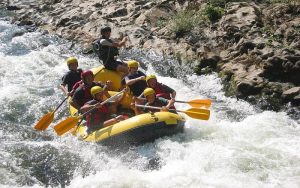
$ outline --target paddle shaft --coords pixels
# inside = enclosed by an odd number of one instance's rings
[[[63,101],[58,105],[54,111],[55,113],[57,111],[68,98],[68,97],[69,96],[65,97]]]
[[[116,98],[124,92],[124,90],[122,91],[106,100],[101,103],[101,105],[103,105],[109,102],[110,102]],[[83,118],[85,115],[90,113],[94,110],[96,109],[96,104],[95,106],[91,108],[91,109],[79,116],[80,118],[79,119]]]
[[[177,101],[177,100],[174,102],[181,103],[185,103],[198,104],[209,105],[207,103],[203,102],[199,102],[185,101]]]
[[[137,104],[134,106],[147,108],[161,110],[163,109],[160,107],[149,106],[141,105],[137,105]],[[169,109],[169,111],[173,111],[177,112],[175,111],[180,112],[186,112],[184,111],[172,109]]]
[[[197,119],[206,120],[208,120],[210,115],[210,111],[205,109],[192,108],[190,109],[189,109],[185,111],[180,110],[176,110],[170,109],[170,111],[175,111],[179,112],[184,113],[190,117]],[[137,107],[141,107],[160,110],[163,108],[158,107],[148,106],[140,105],[136,105]]]
[[[62,105],[68,98],[67,96],[56,108],[54,111],[48,113],[41,118],[35,126],[34,128],[37,130],[41,131],[46,130],[49,125],[50,125],[53,120],[54,116],[54,114]]]
[[[67,132],[71,129],[75,127],[75,126],[79,124],[80,120],[82,120],[85,115],[91,112],[95,109],[96,109],[96,105],[89,110],[83,114],[79,116],[73,116],[66,119],[54,126],[54,128],[56,132],[58,135],[62,135]],[[122,91],[115,95],[107,99],[103,102],[100,104],[102,105],[113,100],[123,93],[126,90],[122,90]]]

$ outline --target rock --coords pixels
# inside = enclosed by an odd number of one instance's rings
[[[300,61],[300,55],[288,55],[284,56],[284,58],[293,63],[297,63],[295,62]]]
[[[283,98],[287,99],[291,99],[296,96],[300,94],[300,87],[294,87],[292,88],[287,90],[283,92],[282,97],[283,95]]]
[[[283,92],[282,97],[286,102],[291,102],[292,104],[297,106],[298,105],[299,107],[300,103],[300,87],[294,87],[290,89]]]
[[[17,6],[13,5],[9,5],[5,7],[7,8],[6,9],[10,11],[17,10],[21,10],[21,8]]]
[[[296,106],[299,106],[300,104],[300,94],[296,95],[298,96],[293,97],[293,99],[291,101],[292,104]]]
[[[297,48],[300,49],[300,41],[299,40],[295,40],[290,44],[290,48],[295,49]]]
[[[273,56],[274,54],[274,50],[272,48],[268,47],[267,47],[265,48],[264,48],[261,50],[262,54],[260,57],[263,59],[268,59],[268,58]]]
[[[197,66],[198,69],[202,69],[207,67],[211,69],[211,70],[215,70],[217,67],[217,63],[221,60],[220,56],[213,52],[208,52],[204,54],[200,60],[200,62]]]
[[[283,70],[282,63],[283,65],[284,60],[277,56],[274,56],[267,59],[267,62],[264,66],[264,71],[262,75],[268,78],[273,80],[277,80],[280,75],[282,74]]]
[[[19,21],[21,22],[17,22],[17,25],[21,26],[30,25],[34,25],[34,22],[32,20],[25,19],[23,20]]]
[[[136,20],[135,23],[140,25],[143,24],[148,24],[152,26],[155,26],[159,20],[166,20],[169,15],[169,13],[165,10],[161,8],[157,7],[154,7],[139,16]]]
[[[220,55],[221,59],[225,60],[226,58],[226,60],[231,57],[229,56],[231,55],[229,50],[224,50],[220,52]]]
[[[56,26],[61,27],[63,27],[69,25],[69,23],[71,19],[67,17],[68,18],[64,18],[60,19],[56,25]]]
[[[225,83],[226,87],[230,90],[232,90],[228,93],[235,94],[238,98],[242,98],[244,99],[251,95],[255,95],[259,94],[262,89],[264,85],[264,80],[259,76],[262,72],[262,70],[257,70],[256,65],[244,55],[244,56],[236,58],[232,60],[228,63],[224,64],[222,68],[221,68],[223,73],[222,76],[226,78],[222,79],[227,82],[229,81],[229,83]]]
[[[236,49],[237,47],[237,51],[239,51],[240,55],[243,55],[244,53],[248,53],[248,51],[253,50],[256,46],[253,42],[249,41],[240,40],[239,44],[238,42]]]
[[[18,31],[12,34],[14,35],[12,36],[13,38],[16,37],[24,35],[26,33],[23,31]]]
[[[253,82],[242,81],[237,84],[237,89],[236,87],[237,93],[237,97],[242,98],[244,98],[250,95],[255,95],[259,93],[261,89],[260,87],[256,87],[253,83]]]
[[[219,22],[220,27],[222,27],[226,33],[227,38],[226,39],[230,40],[234,39],[235,41],[240,38],[241,35],[251,29],[253,25],[260,25],[261,21],[260,14],[260,9],[247,3],[229,3],[228,6],[227,12],[225,16],[223,16]]]
[[[113,11],[109,14],[106,16],[104,17],[107,18],[113,18],[126,16],[128,13],[126,8],[119,8]]]

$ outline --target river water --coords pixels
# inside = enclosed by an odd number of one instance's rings
[[[142,67],[147,74],[152,73],[157,74],[159,80],[175,89],[178,94],[176,99],[187,100],[199,98],[210,98],[214,101],[211,110],[211,117],[209,121],[202,121],[188,118],[184,133],[159,139],[154,142],[138,146],[133,146],[126,150],[109,148],[99,144],[87,143],[69,135],[58,137],[51,126],[44,132],[37,132],[33,128],[36,122],[46,113],[50,111],[61,102],[64,97],[62,93],[58,88],[62,76],[67,70],[65,59],[69,56],[76,56],[79,60],[80,67],[87,69],[100,65],[95,57],[83,55],[76,47],[70,50],[72,44],[55,36],[44,34],[29,28],[15,26],[2,19],[0,23],[0,104],[1,108],[0,117],[0,187],[7,187],[108,187],[251,187],[278,187],[295,188],[300,187],[300,131],[299,120],[292,119],[284,112],[262,111],[244,101],[225,97],[220,80],[215,74],[203,76],[192,75],[187,68],[170,59],[164,59],[150,51],[146,53],[130,50],[124,52],[123,57],[131,57],[142,62]],[[67,117],[68,113],[66,104],[56,114],[54,124]],[[189,109],[187,105],[177,103],[177,109]]]

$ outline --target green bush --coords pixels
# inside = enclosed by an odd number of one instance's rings
[[[212,4],[208,4],[205,8],[204,11],[204,15],[213,23],[219,20],[224,14],[224,9],[220,7],[211,5]]]
[[[209,0],[207,3],[214,7],[220,7],[224,8],[226,4],[226,0]]]
[[[180,11],[175,14],[170,21],[171,29],[171,31],[175,33],[177,37],[178,36],[181,36],[190,31],[191,31],[200,20],[199,21],[199,16],[192,11]]]

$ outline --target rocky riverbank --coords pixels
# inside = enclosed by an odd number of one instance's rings
[[[120,33],[126,33],[130,39],[129,45],[134,48],[153,49],[158,53],[168,56],[172,56],[185,63],[190,63],[197,74],[205,74],[216,70],[224,82],[226,93],[251,102],[260,106],[264,109],[280,110],[283,105],[288,103],[299,108],[300,96],[300,6],[298,1],[285,1],[288,3],[275,3],[271,0],[252,2],[231,2],[219,0],[210,1],[160,0],[155,1],[137,0],[128,0],[124,1],[110,0],[38,0],[25,1],[15,0],[0,3],[0,8],[15,12],[11,22],[21,25],[33,25],[82,45],[85,52],[91,52],[91,42],[99,36],[100,28],[105,25],[112,26],[115,37]]]

